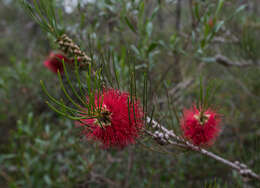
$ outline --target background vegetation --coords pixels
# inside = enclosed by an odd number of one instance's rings
[[[137,84],[141,85],[143,71],[148,69],[149,93],[149,113],[155,106],[154,117],[163,124],[179,132],[179,126],[174,118],[173,111],[174,106],[180,114],[184,107],[190,107],[199,97],[199,79],[202,75],[204,86],[211,80],[218,88],[211,102],[223,115],[222,130],[221,135],[211,150],[233,161],[239,160],[247,164],[258,173],[260,173],[260,151],[259,147],[260,129],[260,83],[259,79],[260,53],[260,41],[258,35],[260,28],[260,4],[258,0],[245,1],[229,0],[148,0],[109,0],[83,1],[71,10],[64,8],[64,1],[57,1],[57,14],[62,15],[63,19],[58,21],[67,34],[89,53],[91,43],[94,54],[105,54],[111,51],[114,55],[115,70],[120,79],[121,89],[129,90],[128,81],[129,55],[134,56]],[[53,95],[61,95],[57,77],[43,66],[43,62],[50,52],[57,48],[52,37],[47,35],[25,12],[17,1],[1,0],[0,5],[0,134],[0,187],[144,187],[256,187],[260,184],[242,177],[225,166],[199,154],[172,149],[172,153],[164,153],[154,152],[144,147],[142,142],[121,151],[100,149],[99,145],[84,140],[72,121],[67,120],[49,109],[45,102],[46,98],[38,81],[43,80]],[[148,145],[155,146],[154,141],[149,140]],[[139,96],[142,97],[142,90],[137,90]]]

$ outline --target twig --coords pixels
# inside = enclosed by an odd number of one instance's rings
[[[190,78],[188,79],[187,79],[179,83],[168,92],[169,96],[171,96],[174,100],[175,102],[174,103],[176,104],[178,99],[181,95],[182,94],[181,92],[191,86],[194,81],[195,80]],[[168,97],[163,97],[161,98],[157,101],[155,102],[161,104],[165,102],[166,102]]]
[[[108,184],[109,185],[111,185],[113,187],[119,187],[119,185],[108,178],[105,177],[99,174],[97,174],[93,172],[91,172],[91,176],[94,180],[97,179],[95,180],[100,180]]]
[[[241,176],[251,178],[260,181],[260,176],[254,172],[246,165],[237,161],[233,162],[232,162],[217,155],[207,150],[194,145],[191,143],[176,135],[173,131],[174,130],[169,130],[163,126],[158,123],[158,122],[147,117],[147,122],[151,122],[152,127],[161,131],[156,131],[153,133],[147,130],[145,132],[149,135],[153,137],[159,144],[169,144],[184,148],[190,150],[195,151],[202,154],[214,159],[224,164],[225,164],[238,172]]]
[[[181,24],[181,17],[182,7],[181,0],[177,0],[176,15],[176,20],[175,27],[176,31],[179,35],[180,32]],[[176,67],[176,74],[177,80],[178,82],[182,80],[181,68],[180,64],[180,60],[181,58],[179,52],[176,52],[175,55],[174,59],[174,63]]]
[[[216,62],[224,66],[229,67],[235,66],[238,67],[247,67],[256,65],[260,65],[260,62],[252,63],[254,62],[234,62],[229,59],[226,57],[222,55],[219,54],[214,57],[214,58]]]
[[[130,177],[131,173],[131,171],[133,164],[133,152],[130,147],[128,150],[129,155],[128,156],[127,173],[126,177]],[[129,180],[131,179],[127,178],[126,178],[124,183],[124,187],[127,188],[130,186],[130,182]]]
[[[196,22],[195,17],[193,11],[194,4],[193,0],[189,0],[189,9],[191,16],[191,28],[194,29],[195,29],[196,25]]]
[[[239,40],[235,38],[233,39],[227,39],[223,37],[214,37],[212,41],[214,43],[227,43],[225,44],[230,43],[232,44],[233,43],[238,43],[239,41]]]

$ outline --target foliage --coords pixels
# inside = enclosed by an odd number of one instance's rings
[[[17,130],[10,135],[12,139],[8,148],[7,154],[1,155],[0,161],[3,166],[1,166],[2,175],[8,182],[8,187],[60,187],[64,186],[68,187],[72,187],[80,181],[84,180],[91,169],[91,166],[89,162],[84,156],[84,146],[77,142],[76,135],[73,125],[71,123],[65,122],[63,126],[59,131],[55,131],[55,125],[42,124],[42,120],[38,120],[34,118],[32,113],[29,113],[26,121],[18,120],[17,125]]]
[[[38,18],[50,21],[54,13],[57,19],[51,27],[56,29],[53,33],[48,24],[43,27],[52,34],[47,34],[28,16],[17,1],[0,1],[0,17],[4,19],[0,23],[0,135],[0,187],[160,187],[229,187],[258,186],[257,182],[248,181],[221,164],[197,154],[175,150],[170,154],[150,152],[154,149],[154,140],[141,139],[137,145],[121,151],[109,150],[102,150],[94,143],[81,140],[80,134],[73,121],[66,120],[49,109],[45,102],[48,98],[42,90],[40,80],[44,82],[47,91],[58,100],[64,96],[59,85],[59,78],[43,67],[43,61],[50,51],[58,48],[55,38],[65,32],[93,59],[97,68],[105,67],[103,74],[108,77],[107,84],[116,88],[131,92],[135,87],[137,96],[141,99],[148,113],[165,125],[179,132],[179,124],[173,113],[180,114],[183,108],[191,106],[200,96],[200,81],[204,87],[211,80],[219,86],[210,102],[219,109],[223,116],[222,132],[212,150],[233,161],[241,160],[260,174],[259,157],[259,133],[260,111],[258,106],[260,93],[259,80],[259,40],[257,40],[259,31],[259,1],[253,0],[244,4],[240,1],[209,0],[201,1],[194,0],[182,1],[179,25],[178,27],[177,1],[165,0],[158,1],[124,0],[100,0],[90,3],[82,3],[70,14],[62,11],[63,5],[61,1],[50,1],[56,13],[49,12],[50,17],[42,15]],[[221,55],[238,64],[248,63],[251,65],[246,67],[224,65],[218,62],[217,55]]]

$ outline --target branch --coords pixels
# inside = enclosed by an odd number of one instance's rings
[[[195,79],[189,78],[179,83],[173,88],[170,91],[169,89],[168,95],[172,97],[172,98],[175,102],[173,103],[177,104],[179,102],[178,100],[182,94],[182,91],[187,89],[188,88],[193,84],[194,80]],[[169,97],[163,97],[159,99],[155,103],[163,104],[163,103],[167,102],[168,98]]]
[[[254,172],[246,165],[237,161],[233,162],[232,162],[217,155],[207,150],[194,145],[191,143],[176,135],[173,131],[174,130],[169,130],[154,120],[152,120],[148,117],[147,118],[146,122],[150,123],[151,120],[151,122],[151,126],[156,129],[160,130],[161,131],[156,131],[153,133],[147,130],[145,130],[146,133],[154,138],[160,145],[169,144],[184,148],[190,150],[195,151],[202,154],[214,159],[224,164],[237,171],[241,176],[251,178],[260,181],[260,176]]]
[[[109,185],[111,185],[113,187],[119,187],[119,185],[115,182],[108,178],[107,178],[102,175],[94,173],[95,172],[90,172],[92,180],[93,178],[95,182],[95,180],[100,180],[108,184]]]
[[[174,61],[175,67],[177,71],[175,71],[175,77],[178,79],[176,79],[178,82],[182,80],[182,76],[180,62],[181,57],[179,53],[180,52],[176,52],[174,56]],[[180,32],[181,26],[181,17],[182,7],[181,0],[177,0],[176,15],[176,21],[175,25],[176,31],[179,35]]]
[[[260,62],[252,63],[254,62],[244,62],[246,61],[240,62],[234,62],[229,59],[226,57],[220,54],[219,54],[214,57],[214,58],[216,62],[226,67],[230,67],[234,66],[239,67],[248,67],[256,65],[260,65]]]

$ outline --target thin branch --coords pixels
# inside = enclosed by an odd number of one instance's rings
[[[180,33],[181,25],[181,19],[182,7],[181,0],[177,0],[176,15],[176,17],[175,28],[178,35]],[[177,70],[176,73],[177,80],[178,82],[182,80],[181,68],[180,64],[180,60],[181,58],[179,52],[175,52],[174,61],[175,66]]]
[[[172,131],[174,130],[169,130],[163,126],[158,123],[158,122],[147,117],[147,122],[151,122],[152,127],[161,131],[156,131],[153,133],[147,130],[145,130],[146,133],[154,138],[160,145],[169,144],[184,148],[190,150],[195,151],[202,154],[214,159],[224,164],[237,171],[241,176],[251,178],[260,181],[260,176],[254,172],[246,165],[237,161],[233,162],[230,161],[202,148],[198,147],[178,136]]]
[[[224,37],[215,37],[212,39],[212,43],[218,43],[223,44],[221,43],[225,44],[223,43],[228,44],[226,43],[232,44],[239,43],[239,40],[235,38],[231,39],[228,39]]]
[[[196,25],[196,22],[195,17],[193,11],[194,4],[193,0],[189,0],[189,9],[191,17],[191,28],[194,29],[195,29]]]
[[[188,88],[193,84],[194,80],[195,79],[189,78],[179,83],[168,92],[169,96],[171,96],[175,102],[176,103],[178,99],[182,94],[182,91],[186,90]],[[167,101],[167,97],[163,97],[161,98],[157,101],[155,102],[161,104],[166,102]]]
[[[91,178],[95,180],[100,180],[108,184],[109,185],[111,185],[113,187],[120,187],[119,184],[118,184],[110,179],[103,176],[104,175],[97,174],[93,172],[89,173],[91,174]]]
[[[240,62],[234,62],[229,59],[226,57],[220,54],[219,54],[214,57],[214,58],[216,62],[226,67],[230,67],[234,66],[239,67],[248,67],[256,65],[259,66],[260,64],[260,62],[244,62],[246,61]]]

